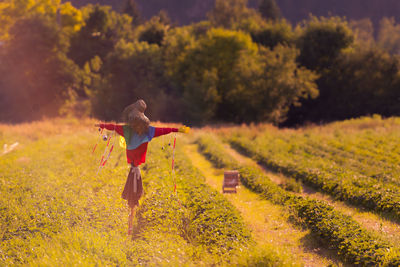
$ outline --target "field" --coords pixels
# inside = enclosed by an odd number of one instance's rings
[[[95,120],[58,119],[15,125],[0,125],[0,145],[5,148],[0,153],[0,266],[23,265],[102,265],[232,266],[326,266],[367,265],[400,266],[400,168],[398,164],[400,148],[400,119],[373,117],[334,123],[323,126],[311,126],[299,129],[279,129],[269,125],[258,125],[194,129],[189,135],[172,134],[154,139],[150,144],[146,163],[141,166],[145,193],[135,217],[134,235],[127,236],[128,209],[124,200],[120,197],[128,170],[124,152],[111,132],[107,133],[115,147],[106,165],[99,170],[99,161],[107,146],[94,126]],[[221,194],[223,172],[226,168],[240,170],[241,185],[237,194]],[[172,146],[174,136],[178,139],[175,154],[175,172],[171,172]],[[17,143],[12,150],[7,149]]]

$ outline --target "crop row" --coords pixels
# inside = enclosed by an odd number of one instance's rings
[[[218,167],[238,169],[240,171],[242,183],[247,187],[275,203],[289,208],[297,218],[301,220],[317,235],[338,251],[338,254],[343,256],[346,261],[354,264],[367,265],[377,265],[398,266],[400,263],[400,256],[397,248],[393,248],[392,246],[361,227],[360,225],[348,216],[344,215],[339,212],[334,210],[331,206],[323,202],[297,196],[284,190],[271,181],[270,179],[257,168],[248,166],[240,166],[229,154],[225,153],[223,146],[215,137],[202,135],[198,140],[199,147],[202,153],[212,162]]]
[[[382,161],[382,157],[378,156],[373,157],[361,155],[357,153],[341,150],[332,146],[332,140],[329,141],[329,145],[318,139],[314,137],[307,140],[300,138],[293,138],[293,140],[285,140],[286,144],[281,144],[277,145],[281,148],[280,153],[282,156],[283,154],[293,162],[295,162],[299,159],[307,162],[307,166],[314,168],[329,168],[330,172],[334,173],[336,171],[349,170],[364,179],[364,175],[369,179],[373,179],[379,182],[390,183],[396,186],[400,186],[400,181],[398,177],[400,170],[397,165],[390,162]],[[289,147],[291,143],[295,143],[295,149]],[[274,156],[278,153],[271,152],[267,153]],[[270,145],[272,144],[264,144],[264,147]],[[283,152],[285,147],[287,152]]]
[[[314,127],[296,130],[279,130],[271,126],[266,125],[262,125],[255,127],[235,127],[229,129],[229,136],[235,135],[244,136],[253,143],[256,143],[263,151],[263,153],[275,158],[283,157],[282,160],[287,162],[290,160],[295,162],[299,160],[303,161],[310,168],[331,167],[331,172],[340,169],[350,170],[354,173],[360,176],[367,176],[380,182],[387,183],[400,184],[399,176],[400,170],[398,163],[400,159],[399,155],[400,149],[398,145],[398,140],[400,137],[396,121],[387,119],[383,121],[370,119],[367,125],[356,126],[366,120],[359,119],[351,123],[352,127],[346,122],[338,123],[321,127]]]
[[[71,135],[60,135],[43,138],[33,142],[20,138],[21,147],[10,153],[0,157],[0,265],[4,266],[25,265],[96,265],[100,264],[111,265],[126,265],[125,251],[126,247],[122,245],[126,231],[125,227],[126,211],[119,197],[120,191],[118,177],[120,171],[126,171],[119,169],[103,171],[102,175],[95,176],[96,164],[90,156],[88,144],[92,142],[93,138],[87,134],[71,133]]]
[[[177,196],[180,208],[185,207],[186,211],[186,222],[190,223],[184,232],[189,234],[191,242],[204,248],[211,255],[215,258],[214,263],[218,260],[227,263],[234,263],[240,266],[256,265],[259,266],[283,265],[288,266],[296,265],[290,258],[271,247],[257,247],[251,238],[247,227],[245,226],[239,213],[230,202],[217,191],[206,185],[204,176],[194,167],[189,159],[183,151],[183,147],[188,141],[181,139],[176,151],[175,157],[176,167]],[[167,151],[167,158],[171,159],[171,151]],[[165,185],[165,176],[162,183]],[[204,261],[205,255],[201,255]]]
[[[295,143],[298,147],[298,153],[305,152],[313,158],[322,158],[328,163],[335,164],[339,167],[351,170],[386,183],[389,182],[400,186],[400,180],[397,178],[400,173],[400,169],[397,164],[398,160],[398,155],[393,149],[385,149],[381,142],[377,141],[375,143],[369,142],[365,142],[367,138],[363,135],[358,135],[356,140],[347,140],[342,137],[340,141],[335,138],[319,138],[315,134],[304,139],[298,136],[286,141],[288,143]],[[378,149],[375,147],[381,147]]]
[[[116,265],[120,266],[144,264],[155,265],[169,265],[214,264],[224,262],[242,251],[247,250],[252,243],[249,233],[238,213],[222,196],[206,187],[199,176],[181,161],[181,155],[177,155],[177,165],[178,195],[173,195],[173,181],[170,171],[170,154],[168,158],[155,140],[150,146],[147,164],[143,166],[145,196],[138,211],[135,237],[132,241],[127,235],[127,224],[128,210],[120,196],[126,177],[127,168],[117,160],[119,155],[124,153],[121,148],[116,147],[111,158],[104,169],[96,175],[99,157],[98,153],[104,152],[105,143],[100,142],[95,154],[90,153],[96,141],[93,135],[84,132],[62,135],[40,136],[39,140],[26,142],[22,138],[20,148],[0,158],[0,266],[29,265],[80,265],[87,266]]]
[[[388,134],[381,136],[377,136],[367,132],[360,132],[349,134],[342,133],[335,136],[325,136],[319,133],[309,133],[305,135],[298,133],[290,136],[284,141],[288,144],[296,144],[298,153],[304,152],[308,154],[310,163],[315,162],[316,159],[322,158],[327,165],[331,164],[335,164],[337,168],[341,168],[351,170],[362,175],[368,176],[379,181],[387,183],[388,182],[399,185],[398,175],[400,171],[397,163],[399,159],[398,154],[391,143]],[[267,142],[272,146],[275,144],[274,139],[282,137],[282,133],[274,137],[260,136],[257,140],[262,143]],[[289,155],[291,156],[296,153],[290,151]],[[266,139],[269,139],[269,143]]]
[[[362,175],[356,172],[340,167],[335,167],[335,164],[327,162],[322,158],[316,159],[311,163],[309,158],[305,157],[292,157],[283,153],[272,154],[264,150],[264,146],[257,145],[252,141],[244,137],[232,136],[229,141],[233,147],[255,159],[273,170],[296,178],[316,188],[333,196],[337,199],[344,200],[348,202],[368,209],[386,213],[391,215],[396,219],[400,220],[400,191],[398,186],[388,183],[379,182],[374,178]]]
[[[137,264],[186,264],[190,262],[213,264],[225,262],[240,252],[248,249],[253,243],[252,239],[237,210],[218,193],[205,185],[204,179],[178,151],[176,157],[176,171],[174,175],[171,171],[171,151],[162,150],[159,142],[153,140],[147,162],[144,166],[145,196],[136,216],[137,220],[135,224],[134,245],[131,251],[133,262]],[[177,183],[177,190],[174,194],[174,179]]]

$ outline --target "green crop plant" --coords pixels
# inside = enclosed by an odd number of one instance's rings
[[[118,159],[123,150],[117,146],[106,167],[96,176],[99,158],[91,153],[93,146],[99,140],[95,128],[91,133],[87,129],[93,125],[93,121],[62,121],[56,120],[14,126],[0,125],[0,144],[9,144],[17,141],[21,144],[13,151],[0,157],[0,265],[120,265],[149,264],[210,265],[224,262],[240,250],[246,250],[252,241],[237,212],[220,196],[206,187],[201,178],[195,186],[180,189],[182,209],[172,191],[173,186],[170,171],[170,160],[156,142],[149,149],[148,163],[143,166],[146,195],[137,216],[136,236],[133,240],[127,236],[127,220],[128,210],[120,196],[128,169]],[[185,177],[177,169],[176,176],[179,181],[185,181]],[[97,151],[103,151],[105,144],[100,141]],[[187,176],[196,181],[197,176]]]
[[[348,201],[348,203],[376,211],[396,221],[400,221],[400,168],[398,164],[400,148],[398,144],[400,123],[397,118],[385,119],[374,117],[335,123],[322,127],[312,127],[295,130],[279,130],[271,126],[265,125],[246,127],[235,127],[218,131],[231,145],[241,152],[253,158],[270,169],[287,175],[303,182],[340,200]]]
[[[96,176],[99,160],[98,153],[91,154],[94,144],[99,141],[97,151],[104,151],[105,142],[100,141],[95,129],[88,131],[95,123],[90,120],[54,120],[14,126],[0,125],[0,144],[21,143],[16,149],[0,157],[0,266],[29,265],[81,265],[85,266],[167,265],[199,266],[224,265],[246,262],[279,262],[279,258],[273,253],[261,255],[253,251],[253,241],[237,210],[219,193],[205,185],[204,178],[192,166],[179,150],[182,143],[178,139],[175,176],[171,174],[171,150],[161,149],[161,139],[155,139],[149,146],[147,163],[142,166],[145,194],[136,215],[134,238],[127,236],[128,208],[120,196],[128,171],[122,158],[124,152],[122,148],[116,147],[106,166]],[[173,191],[175,178],[178,187],[177,196]]]
[[[221,166],[221,162],[227,163],[222,167],[238,169],[240,171],[242,183],[247,187],[275,203],[288,207],[292,214],[305,224],[312,232],[337,250],[338,254],[342,256],[344,260],[350,263],[360,265],[383,265],[394,266],[400,259],[399,249],[380,239],[361,227],[358,223],[349,217],[335,210],[329,205],[323,202],[301,197],[284,190],[274,183],[256,167],[248,166],[242,166],[236,162],[231,156],[224,152],[224,148],[221,142],[215,136],[203,135],[197,140],[201,152],[213,162],[216,160],[217,164]]]
[[[163,243],[169,242],[185,244],[180,247],[173,246],[177,255],[183,254],[187,256],[194,262],[201,262],[209,264],[216,263],[221,264],[233,257],[241,251],[247,250],[253,242],[238,212],[217,192],[205,185],[204,179],[181,154],[178,147],[176,154],[176,169],[173,175],[171,169],[171,151],[163,151],[159,142],[153,141],[145,168],[145,175],[149,180],[145,187],[148,191],[137,214],[137,218],[134,243],[147,246],[146,242],[152,241],[156,232],[158,236],[165,236]],[[140,254],[144,256],[138,263],[151,263],[162,257],[166,261],[171,259],[171,253],[165,251],[149,256],[149,252]],[[177,183],[177,193],[173,193],[175,179]],[[175,239],[170,237],[174,233]]]

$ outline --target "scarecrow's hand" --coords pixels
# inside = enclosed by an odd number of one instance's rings
[[[96,124],[93,126],[97,127],[100,127],[100,124]]]
[[[178,132],[185,133],[189,133],[190,129],[190,127],[185,126],[181,126],[178,130]]]

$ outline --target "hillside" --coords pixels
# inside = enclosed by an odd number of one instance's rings
[[[397,17],[400,12],[400,2],[393,0],[363,0],[365,1],[357,0],[350,1],[340,0],[335,1],[331,0],[326,1],[310,0],[277,0],[278,6],[280,6],[283,16],[293,23],[296,23],[308,17],[309,13],[319,16],[325,16],[332,15],[345,16],[350,19],[360,19],[369,17],[376,26],[382,17]],[[158,13],[160,9],[164,9],[168,12],[172,19],[180,24],[187,24],[204,19],[206,14],[213,6],[215,0],[171,0],[167,1],[159,0],[136,0],[144,18],[148,18]],[[118,10],[122,6],[123,0],[72,0],[71,2],[76,6],[82,6],[91,3],[98,3],[104,5],[112,5],[114,9]],[[258,2],[257,0],[249,0],[249,6],[256,7]]]

